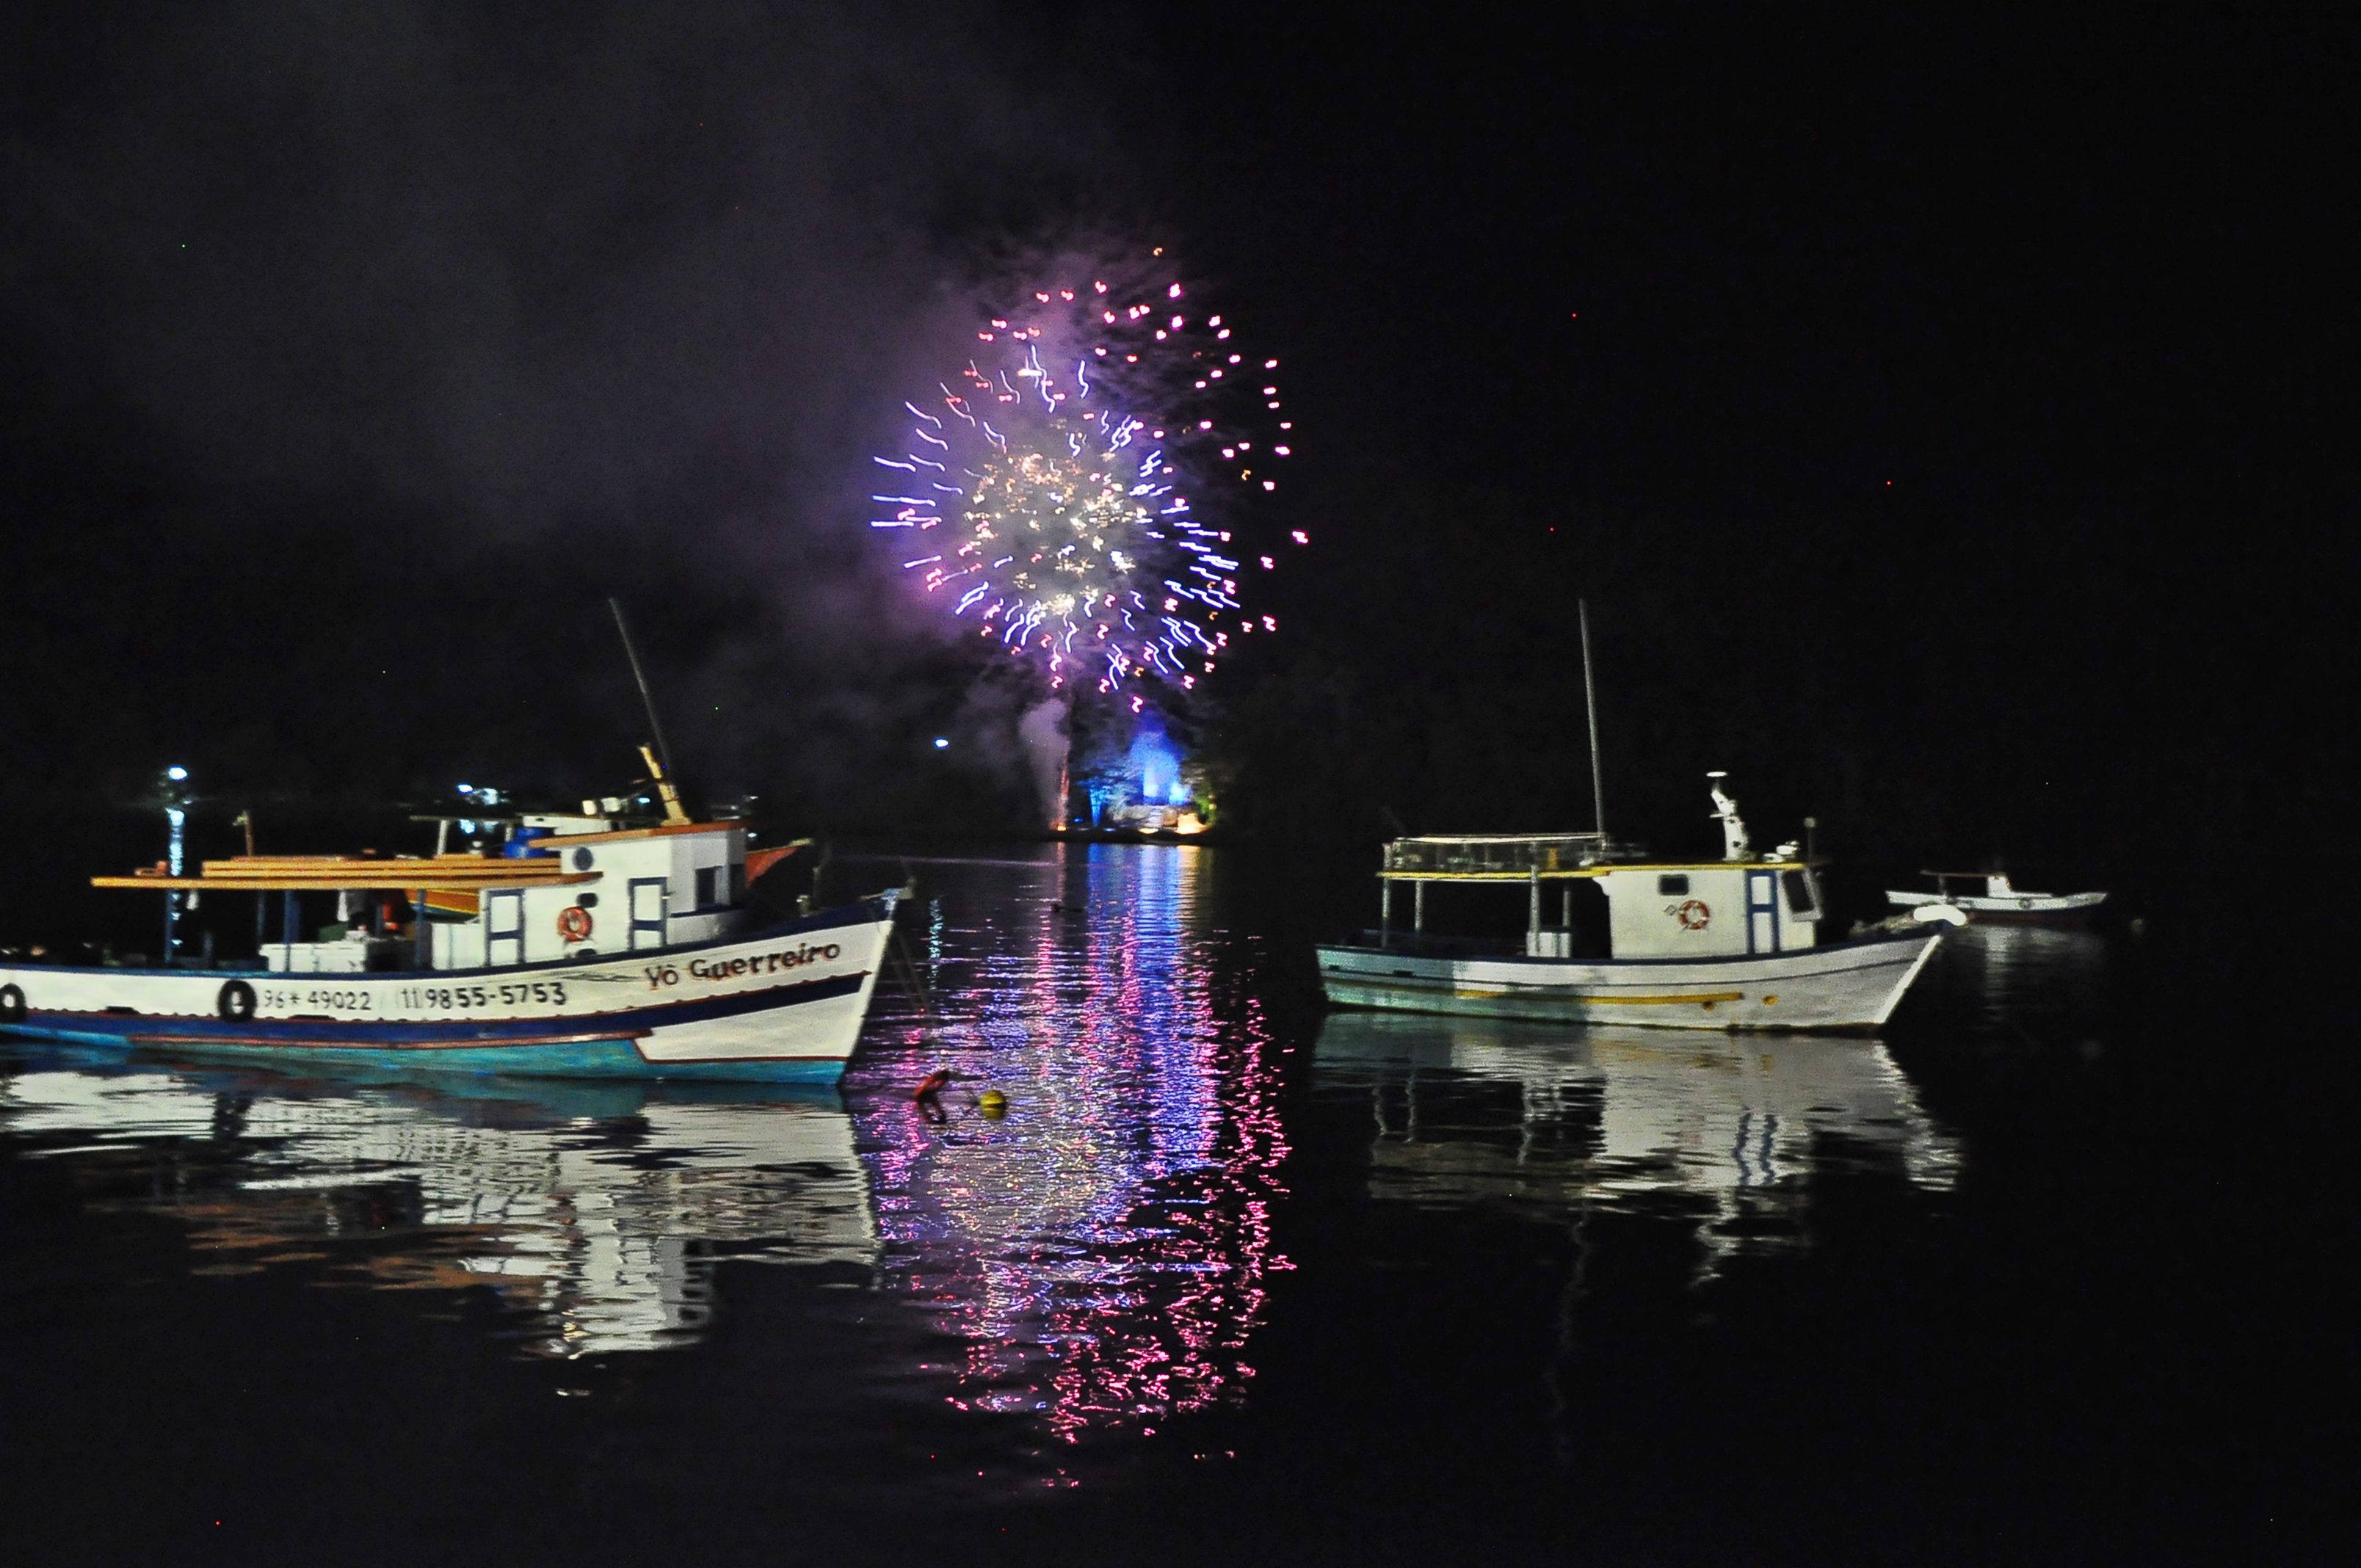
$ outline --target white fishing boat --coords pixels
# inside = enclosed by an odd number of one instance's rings
[[[627,799],[586,800],[579,814],[531,814],[500,823],[501,840],[447,853],[447,820],[434,853],[416,856],[235,856],[179,875],[167,863],[93,885],[167,894],[173,907],[251,894],[258,936],[274,904],[280,935],[241,966],[190,966],[172,957],[157,968],[0,963],[0,1032],[87,1044],[304,1066],[332,1063],[470,1072],[767,1081],[835,1081],[857,1040],[890,936],[898,890],[785,918],[766,917],[747,890],[786,850],[750,851],[744,822],[691,820],[653,754],[642,750],[663,803],[663,820],[634,819]],[[307,914],[333,894],[338,919],[309,927]]]
[[[1884,1025],[1960,914],[1936,905],[1839,941],[1818,940],[1824,911],[1815,863],[1791,844],[1758,856],[1718,773],[1711,792],[1725,835],[1725,857],[1713,862],[1631,859],[1602,833],[1406,838],[1384,846],[1379,928],[1359,943],[1320,947],[1319,972],[1329,1001],[1349,1006],[1495,1017],[1697,1029],[1870,1030]],[[1522,948],[1430,935],[1425,923],[1426,889],[1438,883],[1524,891],[1529,913]],[[1578,896],[1605,899],[1607,952],[1592,957],[1575,953]],[[1411,889],[1410,930],[1395,928],[1396,887]],[[1543,918],[1554,892],[1556,918]]]
[[[1920,873],[1935,882],[1934,892],[1887,890],[1888,905],[1909,911],[1938,905],[1955,908],[1975,922],[2064,926],[2081,925],[2093,917],[2109,895],[2104,892],[2086,892],[2062,894],[2015,888],[2005,872],[1959,872],[1928,871]],[[1960,891],[1981,884],[1981,894]]]
[[[1719,771],[1708,774],[1725,847],[1719,861],[1649,861],[1605,831],[1597,705],[1591,670],[1587,604],[1577,603],[1595,809],[1591,833],[1403,838],[1382,850],[1380,927],[1359,942],[1318,947],[1317,964],[1327,1000],[1343,1006],[1483,1016],[1710,1030],[1872,1030],[1885,1024],[1950,927],[1965,923],[1959,911],[1932,905],[1823,944],[1817,863],[1792,841],[1759,857]],[[1528,909],[1523,945],[1430,935],[1425,923],[1426,889],[1436,883],[1524,889]],[[1577,954],[1578,898],[1605,901],[1604,954]],[[1411,888],[1411,930],[1395,929],[1395,889]],[[1558,895],[1555,923],[1544,923],[1545,887]]]

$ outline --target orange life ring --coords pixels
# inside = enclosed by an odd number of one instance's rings
[[[588,939],[595,925],[588,910],[577,905],[567,907],[559,913],[556,924],[559,935],[567,943],[577,943]]]
[[[1709,925],[1711,915],[1710,907],[1700,900],[1691,898],[1680,904],[1674,912],[1684,931],[1703,931]]]

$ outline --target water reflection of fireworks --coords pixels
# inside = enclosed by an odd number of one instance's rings
[[[1062,865],[1102,915],[1082,921],[1051,910],[1047,892],[1028,928],[950,929],[937,903],[929,941],[945,1010],[973,1018],[940,1054],[965,1072],[988,1073],[1017,1108],[1001,1124],[961,1113],[939,1128],[911,1112],[898,1089],[911,1058],[897,1051],[873,1052],[855,1077],[877,1184],[888,1276],[936,1309],[941,1327],[962,1342],[950,1401],[962,1409],[1034,1411],[1068,1442],[1093,1430],[1141,1427],[1215,1403],[1254,1375],[1244,1352],[1263,1310],[1268,1273],[1288,1266],[1272,1247],[1269,1213],[1286,1146],[1277,1112],[1268,1032],[1252,997],[1222,995],[1212,939],[1198,922],[1199,850],[1102,847],[1060,851]]]

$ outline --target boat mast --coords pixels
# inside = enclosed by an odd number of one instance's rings
[[[671,770],[671,759],[647,681],[618,598],[609,597],[609,605],[621,640],[650,723],[656,754],[662,762],[664,772],[668,774]]]
[[[641,749],[664,806],[668,824],[686,824],[689,820],[671,776],[670,756],[646,677],[633,642],[619,598],[610,596],[609,602],[649,720],[653,740],[653,750],[644,745]]]
[[[1587,599],[1577,599],[1594,800],[1594,828],[1604,850],[1603,789],[1597,708],[1593,676]]]

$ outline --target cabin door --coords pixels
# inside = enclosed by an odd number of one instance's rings
[[[1769,871],[1750,871],[1746,873],[1746,894],[1748,950],[1751,954],[1772,953],[1779,950],[1780,941],[1776,873]]]
[[[483,916],[485,931],[485,963],[489,968],[525,962],[524,907],[524,889],[487,890],[483,898]]]
[[[667,938],[667,901],[668,879],[664,877],[634,878],[628,884],[628,905],[630,917],[629,946],[633,950],[664,946]]]

